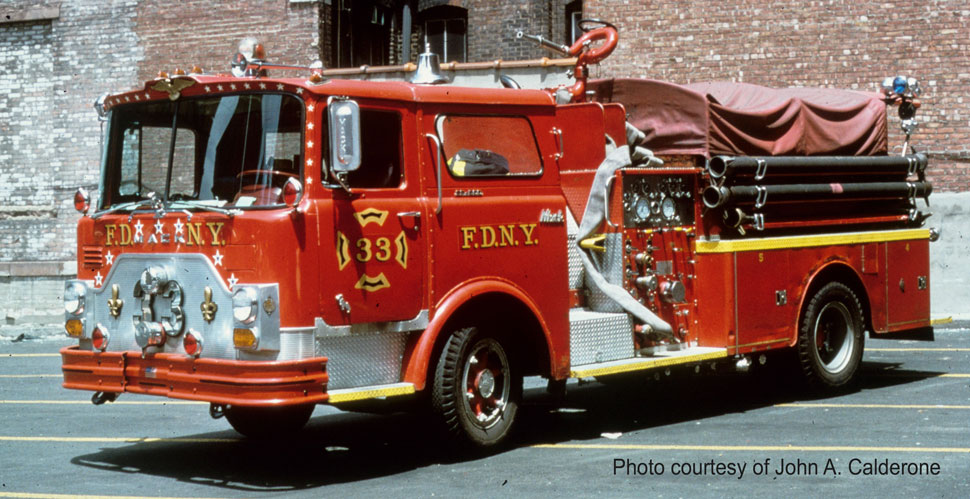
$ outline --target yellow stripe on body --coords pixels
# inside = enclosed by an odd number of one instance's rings
[[[328,402],[332,404],[364,400],[383,397],[387,397],[407,395],[415,393],[415,389],[413,384],[408,383],[398,385],[368,389],[360,389],[336,390],[329,392]]]
[[[724,348],[717,351],[690,355],[662,357],[656,359],[638,358],[630,362],[613,364],[597,367],[578,366],[570,371],[570,377],[578,378],[609,375],[663,367],[667,367],[675,365],[719,359],[728,357],[728,353]]]
[[[882,231],[817,235],[714,241],[695,241],[695,253],[703,254],[730,253],[748,251],[803,248],[812,247],[898,241],[925,239],[929,239],[929,229],[908,229],[904,230]]]

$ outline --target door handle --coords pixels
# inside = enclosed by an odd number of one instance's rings
[[[409,211],[407,212],[402,212],[396,213],[403,226],[406,219],[413,219],[413,228],[416,232],[419,228],[420,224],[421,211]]]

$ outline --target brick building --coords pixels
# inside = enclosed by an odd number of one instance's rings
[[[772,86],[820,86],[874,90],[885,75],[905,74],[919,77],[925,88],[917,144],[932,156],[931,179],[939,191],[970,191],[968,136],[970,129],[970,101],[962,90],[970,87],[970,12],[963,1],[929,0],[925,2],[816,0],[793,3],[732,0],[279,0],[263,1],[189,0],[176,3],[153,0],[0,0],[0,325],[45,320],[59,322],[61,281],[74,272],[74,225],[78,217],[69,200],[78,185],[97,192],[100,126],[90,105],[101,93],[136,87],[159,72],[198,65],[209,70],[226,70],[237,40],[250,35],[266,41],[270,60],[303,65],[320,58],[327,67],[393,64],[413,60],[426,42],[448,61],[536,58],[548,55],[530,43],[513,39],[519,29],[565,43],[577,36],[574,24],[580,17],[606,18],[620,27],[621,41],[617,52],[594,71],[594,76],[640,76],[678,82],[733,80]],[[891,142],[900,143],[894,119]]]

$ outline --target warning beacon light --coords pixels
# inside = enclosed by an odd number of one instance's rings
[[[881,86],[883,94],[887,96],[895,95],[907,99],[913,99],[918,97],[923,92],[917,79],[912,77],[908,77],[900,75],[895,77],[886,77],[883,81]]]
[[[238,45],[237,51],[230,64],[233,75],[237,77],[248,76],[253,76],[266,59],[265,48],[255,37],[248,37],[241,40]],[[257,66],[257,68],[250,68],[251,64]]]

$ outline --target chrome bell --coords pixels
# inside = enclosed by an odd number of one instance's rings
[[[441,74],[439,59],[437,54],[431,51],[430,44],[426,44],[424,53],[419,54],[417,67],[409,82],[416,84],[434,84],[447,83],[448,79]]]

